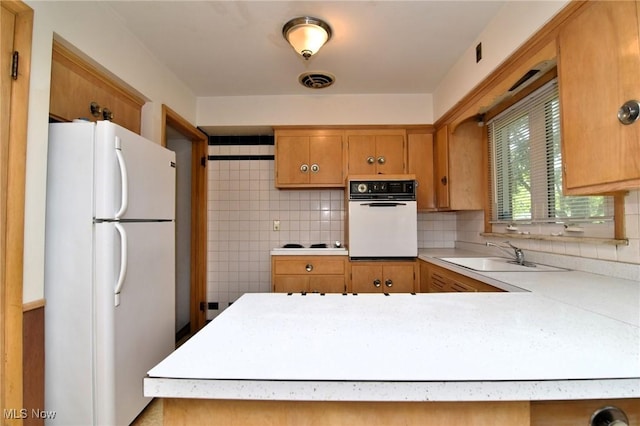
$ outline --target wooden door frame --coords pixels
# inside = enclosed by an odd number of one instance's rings
[[[2,179],[8,185],[0,190],[2,211],[0,216],[4,222],[0,237],[1,255],[2,259],[0,269],[0,353],[2,357],[0,364],[0,409],[19,409],[23,407],[23,284],[25,181],[28,109],[33,21],[34,11],[22,1],[2,0],[2,6],[16,15],[14,31],[14,51],[18,51],[20,55],[18,77],[11,85],[8,139],[8,146],[3,148],[1,157],[7,173]],[[2,74],[1,79],[7,79],[11,76]]]
[[[207,172],[206,168],[208,140],[207,136],[170,108],[162,104],[162,129],[161,137],[162,143],[166,145],[166,128],[170,126],[192,143],[191,188],[191,266],[190,289],[190,333],[193,334],[203,327],[206,321],[206,277],[207,255]]]

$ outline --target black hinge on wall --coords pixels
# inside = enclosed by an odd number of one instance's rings
[[[201,158],[201,165],[202,167],[206,167],[206,158],[207,157],[203,156]]]
[[[206,302],[202,301],[201,303],[200,301],[200,311],[204,312],[205,311],[206,311],[207,306]]]
[[[19,51],[14,51],[12,55],[11,77],[13,80],[17,80],[18,76],[19,55]]]

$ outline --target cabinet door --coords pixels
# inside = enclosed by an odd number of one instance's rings
[[[376,140],[374,135],[348,135],[348,174],[353,175],[376,174]]]
[[[308,184],[310,175],[309,152],[309,136],[278,136],[276,140],[275,152],[276,160],[276,186],[283,185]]]
[[[292,275],[279,275],[274,276],[273,291],[276,292],[292,293],[309,292],[309,277]]]
[[[449,130],[449,126],[446,125],[437,130],[436,135],[436,144],[435,148],[436,160],[435,168],[436,172],[436,177],[435,181],[436,189],[436,195],[437,207],[440,209],[445,209],[449,208],[449,162],[448,148]]]
[[[448,191],[448,207],[453,210],[479,210],[483,208],[485,189],[487,181],[484,177],[483,132],[487,131],[483,127],[479,127],[474,120],[457,125],[448,136],[448,146],[447,150],[448,160],[448,179],[447,183]]]
[[[405,139],[403,135],[378,135],[376,138],[376,161],[376,174],[400,174],[404,173],[405,161]]]
[[[352,286],[351,291],[357,293],[376,293],[381,292],[382,280],[382,265],[376,264],[377,265],[365,264],[351,264],[351,274]]]
[[[309,182],[316,185],[327,184],[334,184],[339,187],[344,184],[342,155],[343,157],[343,149],[342,136],[338,135],[330,135],[328,136],[311,136],[309,140],[309,163],[310,168],[309,177]]]
[[[417,189],[417,207],[418,211],[433,210],[436,208],[435,198],[434,177],[434,143],[432,134],[422,133],[413,133],[408,135],[408,166],[407,173],[416,175]]]
[[[344,293],[346,289],[345,284],[345,280],[344,275],[320,275],[309,277],[309,292],[328,293]]]
[[[430,280],[430,267],[428,262],[419,259],[420,279],[420,284],[419,288],[420,292],[425,293],[430,292],[429,286]]]
[[[436,161],[436,180],[435,178],[437,208],[441,210],[479,210],[483,208],[485,192],[483,142],[483,128],[477,126],[475,122],[465,122],[452,129],[451,125],[446,125],[437,130],[435,151]]]
[[[617,118],[618,109],[628,100],[640,99],[640,80],[637,75],[640,68],[640,48],[637,3],[628,1],[603,2],[591,2],[574,18],[562,27],[558,39],[559,59],[558,63],[560,96],[563,167],[565,194],[569,195],[599,193],[640,186],[640,121],[629,125],[622,125]]]
[[[389,293],[411,293],[415,291],[414,282],[415,284],[414,263],[405,263],[403,264],[385,264],[383,267],[383,280],[382,291]]]
[[[79,118],[85,118],[93,121],[105,119],[103,113],[107,108],[112,114],[111,121],[136,133],[140,133],[141,111],[144,100],[135,95],[102,73],[60,44],[54,41],[52,57],[50,104],[49,109],[50,115],[57,120],[68,121]],[[93,115],[91,109],[92,102],[99,106],[100,111],[97,116]]]

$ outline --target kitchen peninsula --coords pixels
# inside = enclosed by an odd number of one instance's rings
[[[430,294],[246,294],[198,334],[149,372],[145,385],[145,395],[164,399],[165,421],[174,425],[205,418],[209,424],[312,424],[389,424],[400,421],[410,424],[433,424],[447,419],[452,424],[544,424],[546,401],[618,399],[623,407],[638,407],[640,388],[640,288],[637,282],[570,271],[544,273],[551,284],[556,276],[560,287],[592,277],[595,284],[583,286],[590,295],[576,295],[575,302],[563,299],[561,287],[556,298],[549,289],[534,290],[517,286],[518,273],[504,273],[507,287],[521,290],[502,293]],[[621,309],[600,308],[595,301],[605,294],[615,294]],[[633,420],[638,418],[637,408],[625,408]],[[501,276],[494,272],[489,279],[494,286]]]

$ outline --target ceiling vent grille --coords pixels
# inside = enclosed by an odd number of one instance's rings
[[[300,75],[298,79],[300,83],[304,86],[308,88],[316,89],[320,89],[325,88],[331,86],[335,82],[335,78],[332,74],[321,72],[308,72]]]

